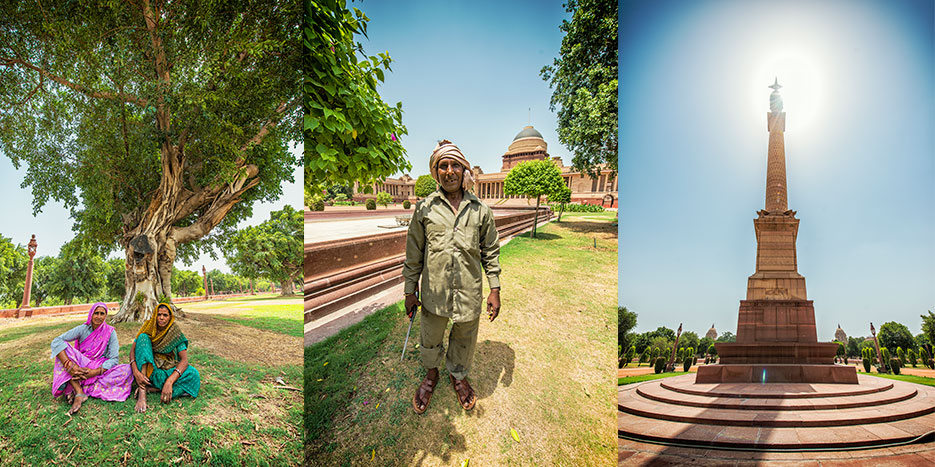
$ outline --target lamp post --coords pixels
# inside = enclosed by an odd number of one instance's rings
[[[29,259],[26,273],[24,294],[23,299],[19,308],[17,311],[17,317],[23,317],[31,315],[30,308],[31,283],[33,267],[37,246],[37,242],[33,233],[31,239],[28,244],[28,249]]]
[[[682,329],[682,324],[681,322],[678,329],[676,338],[675,343],[672,350],[669,361],[666,366],[665,371],[668,372],[674,371],[674,363],[676,351],[678,347],[678,343]]]
[[[878,367],[878,371],[885,372],[884,368],[885,368],[881,353],[880,348],[874,326],[873,326],[872,321],[870,327],[874,340],[879,363]]]

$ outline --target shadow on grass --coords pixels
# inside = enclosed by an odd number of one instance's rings
[[[564,222],[564,221],[559,224],[564,228],[576,233],[583,234],[591,234],[596,233],[607,234],[617,239],[618,230],[616,225],[610,222],[576,221],[570,222]]]

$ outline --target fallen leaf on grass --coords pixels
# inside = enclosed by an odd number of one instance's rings
[[[391,388],[387,387],[385,392],[389,392],[391,390],[389,389]]]
[[[372,462],[375,458],[375,449],[372,449],[371,456],[371,460]]]
[[[469,465],[469,459],[464,459],[461,464],[461,467],[468,467]]]
[[[512,437],[515,441],[519,442],[519,439],[517,431],[515,429],[511,428],[510,431],[510,433]]]
[[[325,362],[324,361],[323,366],[327,366],[329,362]]]
[[[316,382],[320,382],[324,380],[320,378],[316,380],[318,381]]]
[[[375,407],[377,409],[379,408],[380,404],[379,402],[378,402]]]

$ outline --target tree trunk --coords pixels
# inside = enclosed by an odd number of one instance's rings
[[[284,296],[293,295],[293,282],[292,278],[290,278],[281,282],[281,295]]]
[[[115,322],[142,321],[149,319],[161,298],[172,298],[171,281],[172,266],[176,257],[175,242],[167,236],[168,227],[156,232],[138,235],[125,247],[126,261],[125,281],[126,289],[119,312],[113,317]]]
[[[536,238],[536,233],[538,220],[538,216],[541,196],[537,196],[537,202],[536,206],[535,217],[532,232],[532,238]]]
[[[561,221],[561,217],[564,210],[565,203],[561,203],[560,210],[558,217],[557,222],[560,222]]]

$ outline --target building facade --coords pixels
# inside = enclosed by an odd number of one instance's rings
[[[474,194],[490,205],[514,205],[526,202],[524,196],[505,195],[503,191],[504,180],[511,169],[522,162],[537,160],[552,160],[559,168],[567,186],[571,189],[571,203],[602,205],[607,208],[616,208],[618,204],[618,177],[609,170],[601,167],[597,178],[592,178],[587,174],[576,171],[573,167],[564,165],[560,157],[551,157],[548,152],[548,145],[540,133],[531,126],[525,126],[514,138],[502,157],[502,165],[497,172],[485,173],[479,165],[472,168],[475,178]],[[388,178],[382,183],[374,183],[373,194],[360,193],[359,186],[355,185],[355,199],[362,200],[373,197],[379,192],[388,192],[397,202],[406,199],[415,200],[414,188],[415,180],[407,174],[399,178]],[[522,202],[510,200],[523,200]]]

